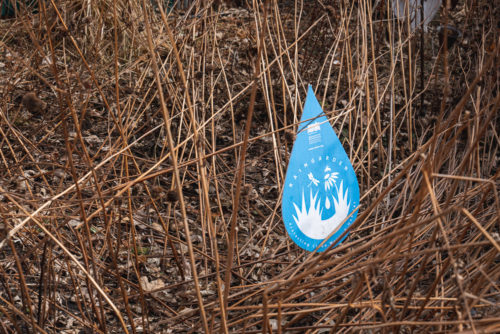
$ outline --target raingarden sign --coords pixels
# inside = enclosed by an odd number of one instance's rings
[[[317,250],[322,252],[333,243],[352,223],[356,218],[359,201],[359,186],[354,170],[346,153],[315,96],[311,86],[309,86],[306,101],[287,170],[282,200],[282,208],[283,218],[288,234],[297,245],[306,250],[313,251],[327,238],[329,239]]]

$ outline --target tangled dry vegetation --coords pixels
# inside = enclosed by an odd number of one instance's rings
[[[461,0],[453,10],[442,9],[426,33],[407,34],[408,24],[392,20],[386,1],[336,1],[256,1],[245,6],[219,6],[198,0],[185,10],[166,13],[150,1],[100,0],[40,1],[41,10],[0,21],[0,247],[0,332],[7,333],[170,333],[224,332],[228,333],[453,332],[487,333],[500,331],[499,142],[499,7],[486,0]],[[313,85],[319,100],[352,161],[360,182],[360,212],[344,244],[319,254],[304,252],[290,241],[282,224],[280,208],[282,185],[308,83]],[[435,26],[452,23],[464,33],[454,45],[440,47]]]

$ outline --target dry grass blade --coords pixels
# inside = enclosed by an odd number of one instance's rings
[[[499,331],[500,295],[500,168],[500,93],[497,67],[500,57],[499,9],[486,0],[453,2],[451,7],[443,6],[424,32],[392,16],[393,1],[182,1],[67,0],[39,2],[34,8],[23,5],[0,19],[0,331],[4,333],[127,333],[222,332],[226,333],[449,332],[491,333]],[[306,253],[289,240],[281,218],[281,197],[287,166],[308,83],[312,85],[325,112],[350,157],[361,185],[360,211],[344,243],[321,253]]]

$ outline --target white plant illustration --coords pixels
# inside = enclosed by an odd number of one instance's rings
[[[331,172],[331,169],[327,166],[325,169],[325,177],[324,175],[325,183],[325,190],[327,190],[328,191],[335,183],[336,185],[336,180],[338,176],[338,173],[336,172]]]
[[[310,203],[309,208],[307,208],[303,192],[302,194],[302,203],[300,209],[294,202],[293,204],[297,215],[293,217],[299,229],[309,238],[323,240],[342,223],[349,213],[350,205],[350,200],[348,203],[348,188],[343,192],[343,181],[341,181],[339,189],[335,186],[337,193],[337,198],[333,197],[335,212],[331,217],[324,219],[321,218],[322,210],[320,206],[319,200],[317,200],[318,192],[313,196],[312,188],[310,191]]]

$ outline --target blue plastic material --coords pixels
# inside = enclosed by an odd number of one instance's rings
[[[306,250],[313,251],[327,238],[329,239],[317,251],[322,252],[333,243],[355,220],[359,203],[359,186],[354,170],[346,153],[315,96],[311,86],[309,86],[301,121],[288,166],[283,193],[282,204],[283,218],[288,234],[297,245]],[[336,244],[343,242],[345,237]],[[349,214],[355,211],[347,220]]]

